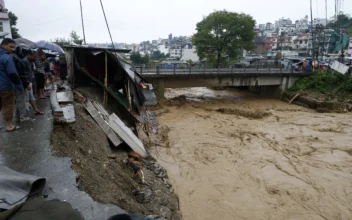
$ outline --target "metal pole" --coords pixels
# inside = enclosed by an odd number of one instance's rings
[[[107,109],[108,101],[107,93],[108,81],[108,66],[107,53],[105,50],[105,76],[104,83],[105,87],[104,92],[104,104]]]
[[[84,44],[86,44],[85,30],[84,25],[83,12],[82,8],[82,4],[81,0],[80,0],[80,4],[81,14],[82,26],[83,32]]]
[[[314,58],[315,52],[314,54],[315,46],[314,32],[313,29],[313,20],[312,5],[312,0],[310,0],[310,4],[311,20],[311,25],[312,41],[312,59],[314,59]]]
[[[100,0],[101,5],[104,16],[106,23],[107,27],[110,37],[112,44],[113,49],[115,49],[114,43],[112,37],[108,22],[106,16],[104,8],[102,1],[103,0]]]

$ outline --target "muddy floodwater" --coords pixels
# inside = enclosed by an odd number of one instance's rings
[[[162,140],[152,152],[167,171],[175,190],[179,197],[181,211],[185,220],[196,220],[215,219],[219,220],[236,219],[256,220],[261,219],[295,220],[352,219],[352,114],[318,113],[312,110],[273,99],[262,98],[245,91],[229,90],[214,91],[206,88],[194,88],[190,89],[167,90],[166,97],[170,100],[161,108],[156,110]]]

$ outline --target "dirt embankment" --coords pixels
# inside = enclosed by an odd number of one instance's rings
[[[156,109],[161,130],[160,144],[156,142],[153,153],[167,170],[172,183],[180,199],[180,206],[185,220],[221,219],[299,219],[310,220],[339,219],[352,219],[352,170],[350,165],[352,161],[351,113],[342,114],[330,113],[319,113],[314,110],[288,104],[279,100],[250,97],[246,99],[237,98],[245,95],[233,91],[221,92],[205,90],[205,93],[213,94],[217,98],[195,101],[197,89],[168,90],[166,96],[187,94],[166,102],[165,106]],[[231,95],[235,98],[218,100],[224,97]],[[254,112],[258,112],[258,118]]]
[[[52,145],[58,156],[63,156],[72,158],[73,168],[78,174],[77,181],[78,185],[81,190],[86,192],[95,200],[102,203],[107,203],[114,204],[124,209],[130,213],[145,215],[149,215],[154,214],[163,216],[164,218],[177,220],[182,219],[179,208],[178,198],[174,193],[165,171],[152,157],[147,158],[143,160],[145,180],[149,186],[139,184],[138,181],[131,168],[125,165],[123,161],[128,158],[127,151],[122,147],[115,149],[111,148],[107,139],[104,133],[85,110],[81,104],[75,104],[76,117],[77,123],[66,125],[55,125],[51,138]],[[138,189],[145,193],[144,199],[131,193],[134,189]],[[116,156],[116,159],[109,159],[110,154]]]
[[[307,107],[314,109],[321,113],[341,113],[352,112],[352,99],[346,98],[344,97],[334,96],[327,94],[320,94],[315,92],[307,91],[304,94],[296,99],[295,104],[301,105]]]

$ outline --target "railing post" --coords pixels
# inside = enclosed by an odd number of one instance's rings
[[[160,76],[160,66],[158,66],[160,65],[156,66],[156,72],[158,79]]]
[[[174,65],[173,68],[174,66],[173,70],[174,74],[173,72],[174,76],[176,73],[176,65],[174,63]]]
[[[231,76],[233,73],[233,65],[231,65]]]
[[[189,76],[191,73],[191,65],[189,65]]]
[[[140,66],[140,74],[142,74],[142,66]]]

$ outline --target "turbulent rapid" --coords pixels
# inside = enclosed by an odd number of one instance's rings
[[[316,111],[286,103],[279,100],[263,98],[251,93],[237,90],[212,90],[204,88],[168,90],[165,95],[168,99],[163,107],[156,110],[160,127],[161,140],[153,149],[153,154],[166,169],[180,200],[180,207],[185,220],[224,219],[305,219],[309,220],[332,219],[352,219],[352,127],[351,113],[341,114],[317,113]]]

